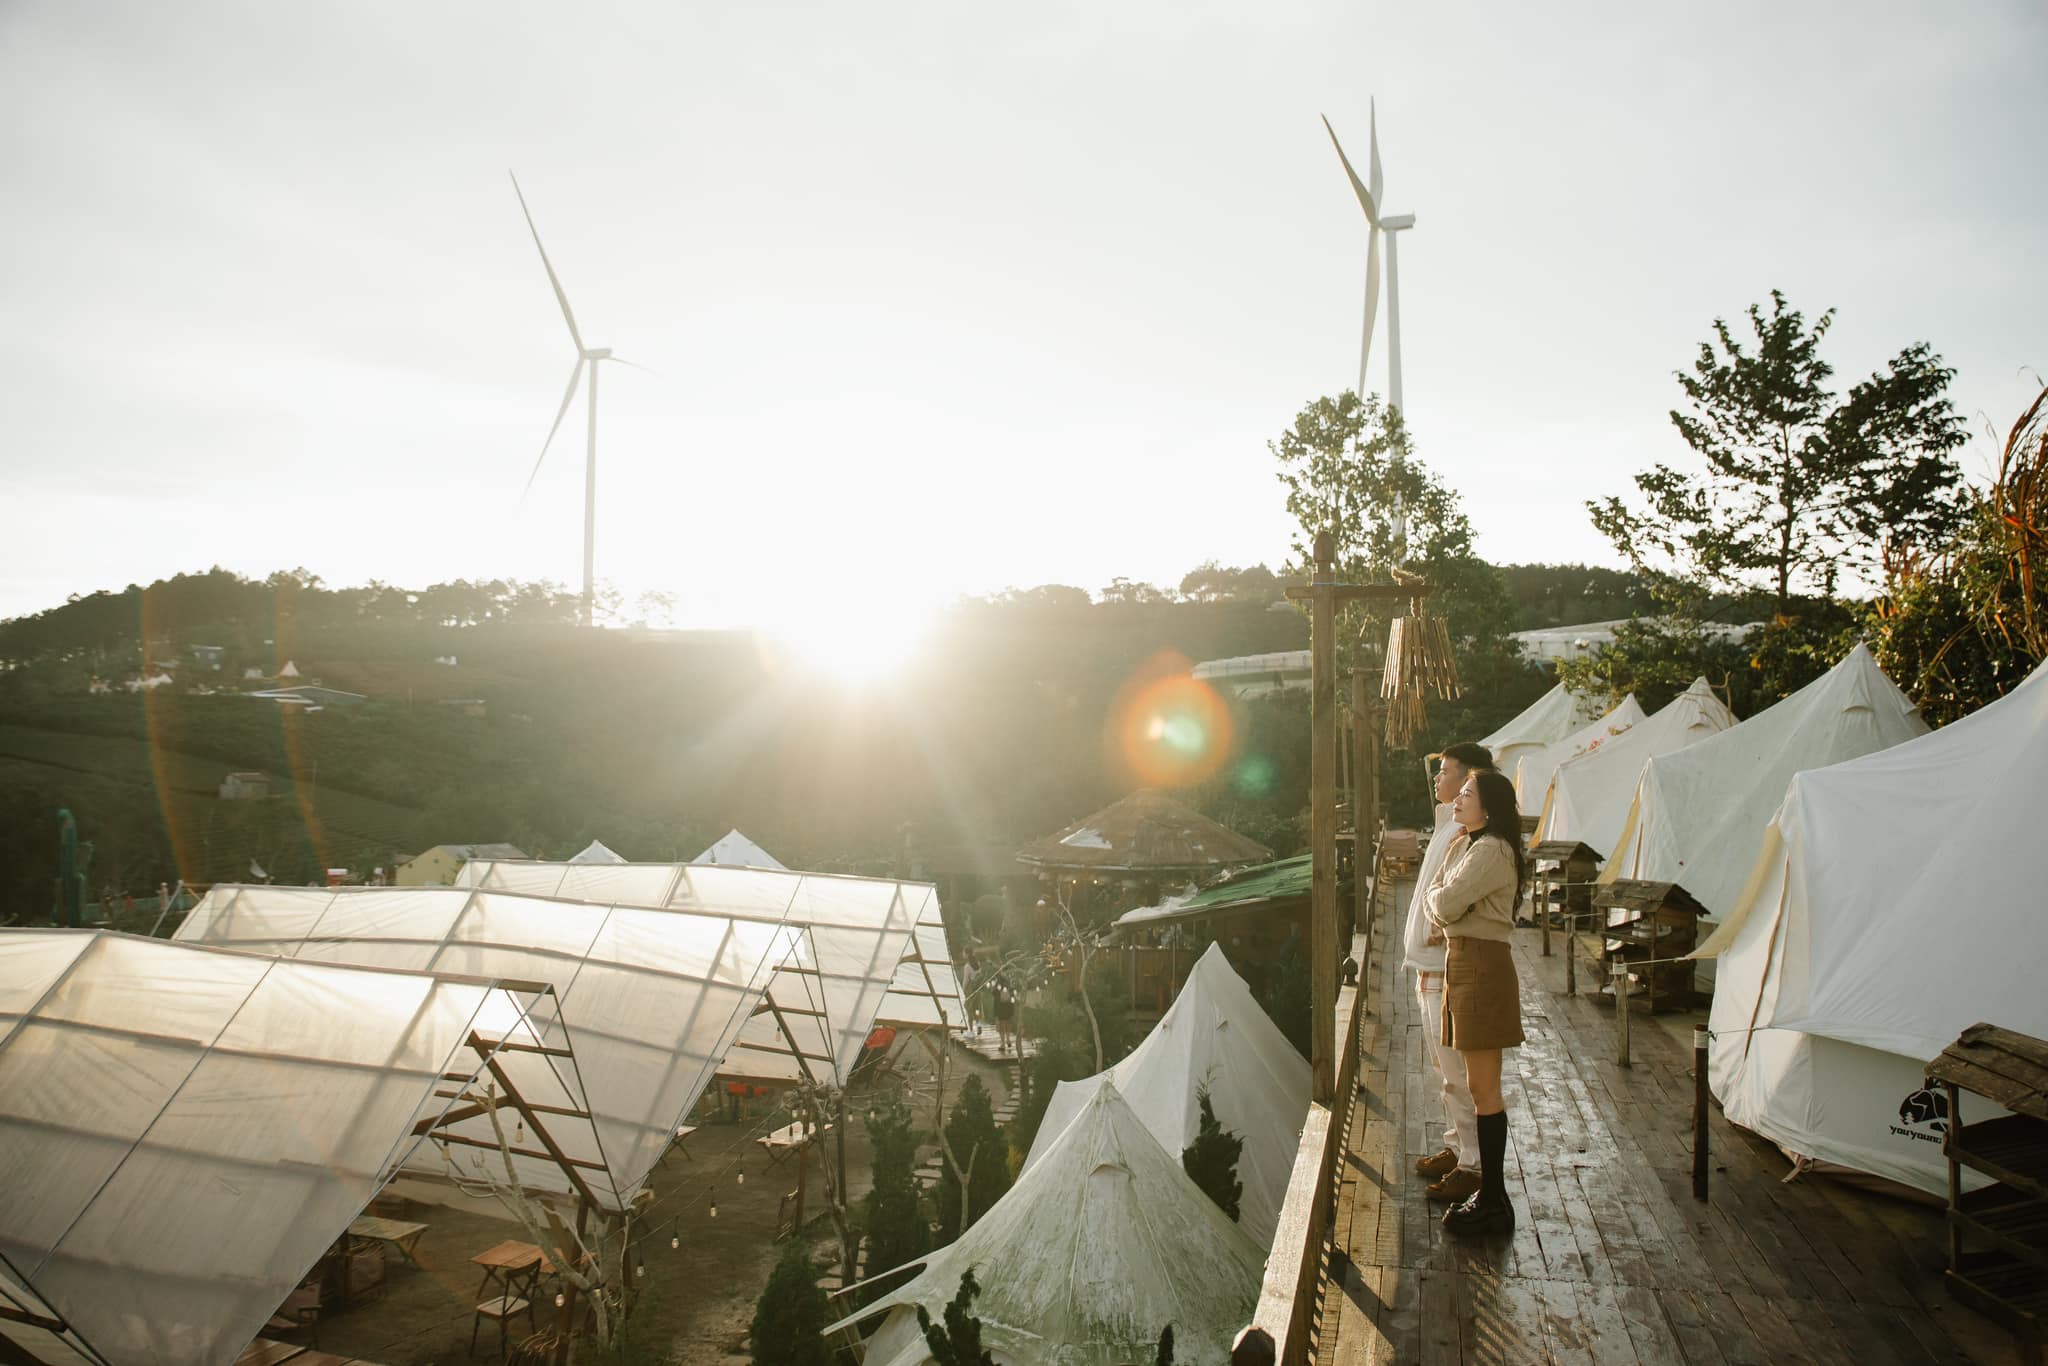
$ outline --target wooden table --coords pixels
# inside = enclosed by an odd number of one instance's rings
[[[494,1283],[501,1285],[504,1294],[513,1295],[524,1291],[523,1297],[531,1301],[536,1297],[540,1276],[553,1273],[553,1265],[538,1245],[508,1239],[469,1259],[483,1269],[484,1274],[478,1297],[480,1301],[491,1297],[486,1293]]]
[[[793,1152],[799,1152],[807,1148],[814,1139],[831,1131],[832,1124],[827,1122],[808,1127],[802,1122],[795,1122],[756,1139],[757,1144],[768,1153],[772,1165],[778,1164]]]
[[[277,1366],[281,1363],[301,1357],[310,1350],[305,1347],[258,1336],[235,1360],[234,1366]]]
[[[406,1260],[418,1265],[414,1250],[419,1239],[429,1226],[423,1223],[414,1223],[364,1215],[352,1221],[347,1231],[351,1236],[387,1243],[396,1248]]]

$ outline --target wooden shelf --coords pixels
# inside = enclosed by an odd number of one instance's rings
[[[2031,1263],[1999,1251],[1964,1253],[1960,1267],[1944,1273],[1951,1292],[1966,1304],[2005,1324],[2011,1330],[2030,1339],[2038,1332],[2039,1321],[2048,1308],[2048,1273]]]
[[[2048,1123],[2022,1114],[2010,1114],[1994,1119],[1951,1129],[1945,1147],[1953,1160],[2035,1199],[2048,1200]]]
[[[1959,1207],[1947,1211],[1950,1223],[1985,1238],[2013,1257],[2032,1263],[2048,1274],[2048,1203],[1996,1184],[1962,1195]]]

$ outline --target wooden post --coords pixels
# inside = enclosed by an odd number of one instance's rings
[[[1311,615],[1311,970],[1312,1098],[1325,1106],[1335,1100],[1334,1029],[1337,962],[1335,861],[1336,673],[1335,633],[1334,536],[1326,529],[1315,536],[1313,592]]]
[[[1375,855],[1378,831],[1379,780],[1378,715],[1371,702],[1368,670],[1353,670],[1350,684],[1353,719],[1354,827],[1354,933],[1362,936],[1363,958],[1359,965],[1360,1002],[1367,999],[1367,985],[1371,979],[1373,938],[1371,873],[1376,871]]]
[[[1540,928],[1541,942],[1541,956],[1546,957],[1552,956],[1550,914],[1549,909],[1550,875],[1546,873],[1532,879],[1532,896],[1535,915]]]
[[[1631,1068],[1630,1051],[1630,1030],[1632,1009],[1630,1001],[1630,978],[1628,961],[1624,958],[1617,958],[1611,968],[1615,1009],[1618,1017],[1618,1066]]]
[[[1694,1120],[1693,1195],[1696,1200],[1708,1200],[1709,1168],[1709,1031],[1707,1026],[1697,1024],[1693,1031],[1694,1059]]]

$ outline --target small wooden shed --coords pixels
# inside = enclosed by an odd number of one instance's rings
[[[1698,922],[1707,909],[1675,882],[1619,880],[1598,888],[1593,900],[1602,940],[1602,959],[1610,971],[1604,975],[1609,983],[1616,964],[1628,964],[1630,1000],[1636,1007],[1650,1011],[1691,1008],[1695,1003],[1694,962],[1685,958],[1699,943]],[[1611,993],[1611,986],[1603,984],[1603,993]]]

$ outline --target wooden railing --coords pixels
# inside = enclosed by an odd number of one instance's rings
[[[1231,1359],[1234,1366],[1305,1366],[1308,1360],[1310,1328],[1319,1297],[1333,1212],[1337,1177],[1346,1147],[1360,1064],[1361,1017],[1366,1003],[1367,983],[1363,975],[1357,983],[1340,988],[1335,1013],[1336,1096],[1330,1105],[1312,1104],[1306,1114],[1253,1322],[1238,1336]],[[1355,935],[1349,950],[1353,963],[1368,964],[1366,934]]]

